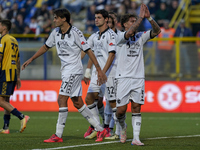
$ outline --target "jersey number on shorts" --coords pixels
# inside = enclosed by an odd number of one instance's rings
[[[107,87],[108,91],[108,94],[114,94],[115,92],[114,91],[114,87],[112,85],[111,87]]]

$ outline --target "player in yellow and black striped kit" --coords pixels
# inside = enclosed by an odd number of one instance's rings
[[[19,56],[18,43],[16,39],[10,35],[8,34],[10,29],[11,29],[11,24],[10,20],[0,20],[0,35],[1,33],[0,42],[0,107],[4,108],[4,124],[3,129],[0,130],[0,133],[9,134],[10,132],[8,126],[9,128],[10,113],[18,117],[21,121],[21,127],[20,132],[23,132],[26,127],[26,124],[30,118],[30,117],[25,115],[25,116],[10,104],[9,101],[10,95],[12,95],[14,91],[15,86],[17,85],[17,89],[21,88],[20,71],[20,61]]]

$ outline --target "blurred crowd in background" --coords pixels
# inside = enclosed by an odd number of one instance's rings
[[[149,8],[151,15],[158,23],[162,27],[166,20],[170,21],[172,18],[181,0],[0,0],[0,19],[10,19],[13,24],[12,29],[9,33],[18,34],[34,34],[38,35],[42,33],[50,33],[53,27],[53,16],[52,14],[54,9],[61,8],[67,8],[71,12],[72,16],[72,24],[74,19],[79,21],[85,27],[79,28],[85,32],[83,33],[94,33],[97,29],[94,22],[95,16],[94,14],[95,10],[104,9],[108,11],[112,11],[117,13],[119,22],[117,25],[119,29],[121,29],[120,20],[120,16],[126,13],[134,13],[139,14],[139,6],[142,2],[146,4]],[[150,25],[148,21],[144,20],[139,29],[139,30],[143,31],[149,29]],[[194,5],[199,3],[199,0],[193,0],[192,3]],[[197,34],[196,29],[192,34]],[[83,16],[84,18],[79,17]]]
[[[21,62],[29,58],[32,53],[34,53],[40,43],[43,43],[45,39],[54,28],[53,17],[53,11],[58,8],[67,8],[71,13],[71,24],[77,27],[85,34],[86,38],[91,34],[97,31],[97,27],[95,25],[95,11],[98,10],[103,9],[114,12],[118,15],[117,29],[121,30],[120,19],[121,16],[127,13],[134,13],[139,14],[140,10],[140,4],[145,3],[149,8],[151,15],[160,26],[161,28],[161,32],[158,36],[159,38],[186,37],[193,37],[195,36],[200,37],[200,23],[186,25],[187,21],[181,20],[177,28],[174,28],[169,25],[177,9],[184,0],[0,0],[0,19],[10,19],[12,22],[12,28],[9,34],[18,34],[14,35],[20,43],[20,56]],[[200,41],[180,41],[180,62],[178,61],[177,48],[176,46],[178,42],[171,40],[162,40],[157,42],[148,42],[145,46],[145,52],[144,50],[146,76],[152,79],[152,75],[157,79],[155,75],[159,75],[159,80],[163,74],[163,78],[172,79],[179,77],[188,76],[187,79],[191,79],[195,77],[200,78]],[[32,68],[38,71],[38,67],[41,67],[41,75],[37,79],[42,79],[43,75],[42,72],[55,72],[56,67],[59,62],[55,56],[54,58],[55,53],[51,51],[44,60],[42,59],[32,63],[33,67],[23,73],[23,79],[35,79],[35,75],[30,74]],[[138,30],[143,31],[150,29],[151,25],[147,19],[144,19]],[[190,6],[200,6],[200,0],[191,0]],[[51,66],[51,68],[45,70],[41,65],[36,65],[43,63]],[[83,65],[86,67],[87,62],[87,58],[83,60]],[[55,79],[56,75],[51,76],[53,77],[45,77],[45,79]],[[184,13],[186,7],[180,9]],[[177,74],[177,68],[181,70]],[[178,16],[181,16],[179,12]],[[175,73],[176,76],[172,75]]]

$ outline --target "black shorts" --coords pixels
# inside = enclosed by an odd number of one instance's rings
[[[12,81],[8,82],[0,82],[0,96],[8,96],[8,97],[13,94],[16,84],[16,81]]]

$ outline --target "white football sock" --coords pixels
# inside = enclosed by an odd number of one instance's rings
[[[87,106],[90,110],[93,115],[100,124],[99,114],[98,109],[95,103],[92,104]]]
[[[115,134],[120,135],[121,128],[121,124],[120,126],[119,121],[116,116],[116,113],[113,114],[113,118],[114,120],[116,125],[116,129]],[[124,123],[125,123],[125,122],[124,121]]]
[[[140,131],[141,127],[141,113],[132,113],[132,120],[133,134],[133,140],[136,139],[134,140],[139,140]]]
[[[60,109],[59,107],[59,111],[58,118],[56,128],[56,135],[61,138],[64,130],[65,124],[68,114],[68,107],[61,107]]]
[[[116,116],[116,112],[117,108],[116,107],[112,109],[113,111],[113,117],[115,118],[114,121],[115,119],[116,129],[115,134],[120,135],[121,125],[120,127],[119,121]],[[114,126],[114,125],[113,124],[113,126]]]
[[[82,115],[85,119],[86,118],[89,123],[97,129],[97,131],[102,131],[105,129],[101,127],[100,122],[97,121],[97,120],[92,113],[88,108],[88,106],[87,108],[85,104],[79,109],[78,110]]]

